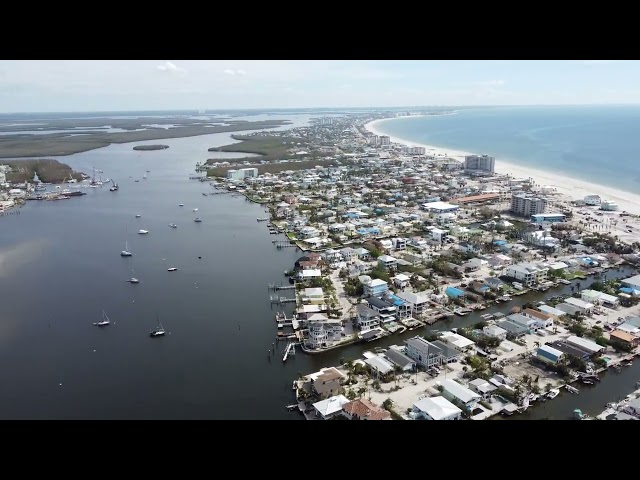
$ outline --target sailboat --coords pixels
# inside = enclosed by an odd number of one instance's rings
[[[125,249],[121,251],[121,256],[124,257],[128,257],[132,256],[132,254],[128,249],[128,245],[126,241],[125,244]]]
[[[194,222],[199,223],[203,221],[198,217],[197,216],[194,220]]]
[[[158,316],[157,320],[158,324],[156,328],[152,330],[151,329],[150,336],[153,337],[164,336],[166,332],[161,323]]]
[[[113,186],[109,189],[111,192],[118,191],[119,187],[118,184],[113,181],[112,182]]]
[[[136,284],[140,283],[140,280],[135,277],[135,273],[132,267],[132,277],[127,281],[132,284]]]
[[[110,324],[110,320],[107,315],[105,311],[103,309],[102,314],[102,320],[98,322],[93,323],[94,326],[98,326],[101,327],[106,326]]]

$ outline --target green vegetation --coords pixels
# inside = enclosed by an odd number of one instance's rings
[[[258,154],[262,156],[259,160],[269,161],[299,158],[292,150],[295,148],[306,150],[309,144],[305,139],[294,137],[287,137],[271,135],[267,136],[263,135],[232,135],[232,139],[241,141],[238,143],[217,147],[213,147],[207,150],[212,151],[235,152]],[[317,152],[308,152],[314,156],[323,156],[327,154]],[[218,159],[210,159],[206,162],[210,164],[221,160]]]
[[[133,147],[133,150],[142,151],[149,151],[167,149],[170,147],[167,145],[156,144],[154,145],[138,145]]]
[[[51,121],[45,129],[60,129],[81,126],[85,127],[110,125],[115,128],[120,128],[131,131],[113,133],[91,130],[76,133],[87,133],[80,136],[72,136],[68,133],[57,133],[33,135],[17,134],[0,136],[0,158],[39,157],[47,155],[58,156],[73,154],[107,146],[114,143],[125,143],[174,138],[179,138],[219,133],[272,128],[286,124],[287,122],[274,120],[254,122],[238,121],[228,121],[229,125],[221,126],[206,125],[201,121],[176,117],[168,117],[164,119],[155,119],[154,122],[179,126],[168,128],[150,128],[140,131],[149,120],[144,118],[130,119],[93,119],[86,121],[79,119],[70,119],[66,121]]]
[[[73,178],[79,181],[83,179],[82,173],[74,172],[70,166],[51,159],[26,159],[24,160],[11,160],[0,162],[0,164],[11,167],[11,172],[8,172],[6,176],[8,182],[14,182],[19,183],[33,180],[35,174],[37,174],[39,179],[43,182],[48,183],[61,183],[66,180]]]
[[[317,160],[313,159],[282,163],[277,162],[255,165],[258,170],[259,176],[266,173],[275,174],[286,171],[294,171],[311,169],[317,166],[325,167],[339,165],[340,161],[319,159]],[[234,166],[207,169],[207,176],[222,177],[226,177],[227,170],[237,168]],[[214,160],[219,162],[219,159]]]

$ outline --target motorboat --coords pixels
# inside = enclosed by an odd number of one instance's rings
[[[172,228],[177,228],[177,225],[175,223],[171,223],[169,226]]]
[[[197,216],[194,220],[194,222],[199,223],[203,221],[198,217]]]
[[[177,268],[175,267],[171,267],[166,270],[170,272],[177,271]]]
[[[181,203],[177,205],[180,207],[183,207],[185,205]]]
[[[140,229],[138,232],[138,234],[148,234],[149,232],[149,231],[144,229]]]
[[[140,283],[139,279],[135,278],[136,277],[132,277],[129,279],[129,283],[134,284],[136,284]]]
[[[552,389],[547,393],[547,397],[550,399],[553,399],[559,395],[560,391],[559,389],[555,388],[553,389]]]
[[[135,217],[137,218],[141,218],[141,214],[136,214]]]
[[[193,212],[197,212],[198,210],[198,208],[194,208],[193,211]]]

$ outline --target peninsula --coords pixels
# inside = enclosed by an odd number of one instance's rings
[[[133,150],[140,151],[150,151],[167,149],[170,147],[167,145],[157,144],[155,145],[138,145],[133,147]]]

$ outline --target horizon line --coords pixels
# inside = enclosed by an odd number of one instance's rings
[[[389,110],[412,109],[445,108],[497,108],[520,107],[573,107],[596,106],[639,106],[640,102],[630,103],[587,103],[565,104],[520,104],[494,105],[490,104],[482,105],[417,105],[395,106],[343,107],[279,107],[235,108],[203,108],[168,109],[100,110],[83,110],[61,111],[56,110],[48,111],[18,111],[0,112],[0,115],[22,115],[45,114],[76,114],[99,113],[139,113],[199,111],[210,112],[236,112],[259,111],[282,111],[305,110]]]

